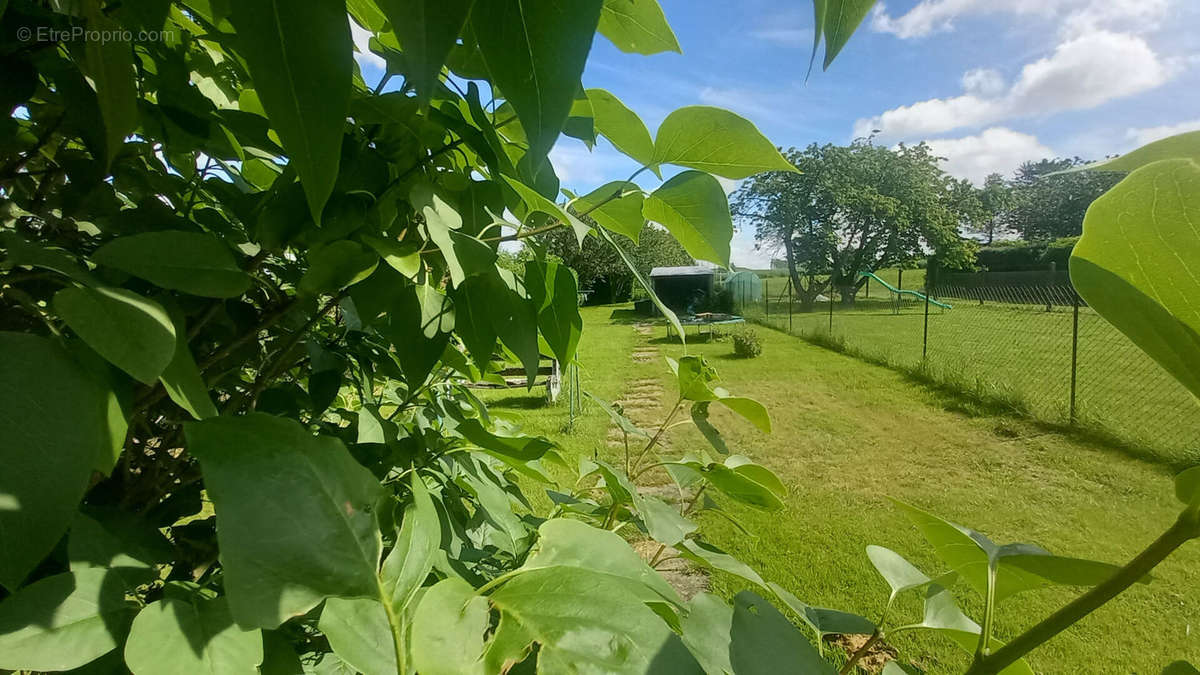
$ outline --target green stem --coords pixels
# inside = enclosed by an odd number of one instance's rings
[[[990,642],[993,629],[995,602],[996,570],[996,563],[989,560],[988,578],[985,602],[984,616],[975,656],[976,660],[983,658],[989,653]]]
[[[404,642],[404,636],[405,628],[403,618],[397,615],[393,606],[389,595],[384,588],[382,580],[376,577],[380,601],[383,606],[391,629],[398,675],[407,675],[406,652]]]
[[[1145,576],[1179,547],[1200,533],[1200,518],[1195,509],[1187,509],[1169,529],[1111,577],[1032,627],[990,655],[975,660],[965,675],[994,675],[1032,651],[1114,598]]]
[[[656,432],[636,459],[633,465],[634,470],[636,473],[635,479],[642,474],[637,470],[646,455],[657,443],[662,435],[682,404],[684,399],[681,396],[677,401],[668,415]]]

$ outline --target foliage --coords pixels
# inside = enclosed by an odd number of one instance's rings
[[[613,248],[595,237],[588,237],[581,248],[569,232],[560,229],[539,235],[534,240],[536,246],[543,247],[547,256],[556,257],[576,272],[581,288],[590,289],[597,295],[591,301],[604,303],[626,301],[640,289],[633,273]],[[640,228],[636,242],[619,234],[612,235],[629,255],[636,270],[646,278],[654,267],[689,265],[694,264],[694,259],[682,245],[663,228],[645,222]]]
[[[973,246],[957,235],[959,222],[967,205],[955,198],[954,182],[938,166],[938,160],[924,144],[893,149],[874,145],[868,138],[845,147],[812,145],[803,150],[791,149],[786,155],[802,173],[769,173],[747,180],[734,196],[733,211],[743,222],[753,225],[760,245],[782,244],[796,293],[803,306],[810,307],[818,294],[828,292],[830,283],[850,303],[856,290],[864,283],[858,272],[907,263],[925,255],[930,248],[941,266],[957,267],[972,261]],[[830,274],[830,281],[819,278]]]
[[[743,358],[753,358],[762,354],[762,344],[757,332],[749,328],[746,328],[733,332],[731,336],[733,344],[734,354]]]
[[[1004,227],[1030,242],[1050,240],[1081,235],[1085,212],[1094,200],[1118,182],[1120,175],[1108,172],[1072,172],[1067,170],[1085,165],[1083,160],[1075,159],[1045,159],[1035,162],[1027,162],[1018,168],[1011,182],[1011,203],[1004,217]]]
[[[1030,242],[1022,240],[1012,240],[995,243],[989,246],[981,247],[977,253],[976,264],[979,269],[996,272],[1017,271],[1047,271],[1052,263],[1060,270],[1066,270],[1072,250],[1079,238],[1075,237],[1064,237],[1050,241]]]

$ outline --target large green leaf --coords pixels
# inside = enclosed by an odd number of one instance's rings
[[[91,288],[69,287],[61,290],[53,296],[53,307],[73,331],[97,353],[135,378],[147,384],[153,384],[172,361],[176,346],[175,329],[166,311],[157,303],[133,292],[119,288],[103,287]]]
[[[1072,282],[1086,302],[1126,335],[1194,394],[1200,397],[1200,302],[1200,278],[1196,273],[1195,261],[1200,259],[1200,234],[1195,223],[1200,222],[1200,165],[1193,160],[1178,159],[1156,162],[1136,170],[1091,205],[1084,220],[1083,233],[1072,254],[1070,265]]]
[[[724,551],[710,544],[692,538],[681,543],[679,549],[682,556],[704,567],[715,569],[740,577],[765,589],[769,587],[758,573],[746,564]]]
[[[771,488],[758,482],[745,474],[723,465],[711,464],[702,469],[703,476],[721,493],[739,502],[762,509],[771,510],[777,510],[782,509],[784,505],[778,494]]]
[[[3,544],[0,548],[0,585],[14,590],[51,550],[69,526],[98,458],[106,452],[111,454],[111,441],[107,436],[106,414],[109,393],[51,340],[31,335],[0,331],[0,443],[0,530],[3,534]]]
[[[127,589],[118,576],[102,568],[86,568],[73,572],[46,577],[22,589],[0,603],[0,669],[44,671],[67,670],[81,666],[116,648],[123,639],[136,610],[124,600]]]
[[[439,82],[439,74],[466,21],[474,0],[377,0],[400,41],[408,68],[405,74],[422,104],[428,103]]]
[[[424,595],[413,618],[411,649],[415,669],[424,675],[482,675],[486,672],[482,659],[484,651],[484,634],[488,626],[489,607],[487,599],[476,594],[471,585],[459,578],[451,577],[436,584]]]
[[[538,328],[554,355],[564,367],[573,360],[582,334],[583,321],[579,311],[578,286],[573,269],[556,263],[531,261],[526,263],[524,280],[532,301],[538,312]]]
[[[286,620],[307,611],[329,596],[377,597],[379,590],[376,574],[382,542],[373,510],[382,489],[377,479],[352,458],[340,441],[326,436],[313,436],[298,422],[257,413],[238,418],[219,418],[184,424],[189,450],[200,460],[208,493],[214,503],[225,583],[234,617],[244,627],[274,628]]]
[[[603,89],[589,89],[585,91],[592,107],[595,131],[604,136],[620,151],[643,165],[653,164],[654,144],[647,128],[638,115],[627,107],[614,95]],[[650,4],[654,4],[654,0],[649,0]]]
[[[643,214],[645,195],[636,184],[623,181],[615,181],[604,185],[588,194],[576,199],[572,205],[577,212],[586,213],[600,224],[612,231],[628,237],[637,243],[646,220]],[[621,194],[618,198],[611,198],[616,194]]]
[[[679,44],[660,7],[657,0],[605,0],[603,6],[597,30],[614,44],[621,51],[646,55],[669,51],[682,53]]]
[[[466,277],[487,272],[492,269],[497,257],[495,251],[482,241],[458,232],[462,225],[461,216],[426,184],[421,183],[414,186],[410,193],[410,200],[414,208],[422,212],[429,237],[442,252],[451,276],[452,286],[457,287],[462,284]]]
[[[668,229],[692,256],[728,266],[730,258],[730,241],[733,235],[733,224],[725,191],[715,177],[700,171],[684,171],[670,179],[647,197],[643,203],[642,214],[646,219],[659,223]]]
[[[503,177],[509,187],[513,189],[524,203],[530,212],[539,212],[552,216],[562,223],[569,225],[575,233],[577,240],[581,246],[584,239],[591,228],[577,217],[561,208],[532,188],[517,180],[504,176]]]
[[[764,406],[756,400],[744,397],[729,396],[722,390],[718,389],[715,393],[719,396],[717,401],[756,426],[761,432],[771,433],[771,426],[769,414]]]
[[[379,264],[379,256],[371,249],[351,240],[338,240],[309,253],[309,265],[297,287],[301,292],[310,295],[335,292],[364,280],[371,275]]]
[[[869,545],[866,550],[869,559],[878,572],[890,586],[891,592],[889,601],[904,591],[923,587],[933,581],[928,576],[894,551],[881,546]]]
[[[689,604],[689,611],[683,622],[683,641],[707,672],[769,675],[788,672],[818,675],[835,673],[833,666],[826,662],[808,640],[771,604],[753,592],[743,591],[734,598],[733,607],[707,593],[696,595]]]
[[[353,47],[345,3],[327,2],[284,3],[277,0],[240,0],[233,3],[232,22],[237,34],[237,48],[246,61],[259,99],[300,178],[312,217],[318,225],[337,178],[343,132],[352,87]]]
[[[546,521],[539,529],[539,538],[534,550],[521,569],[523,574],[533,570],[556,567],[569,568],[581,568],[627,580],[636,586],[643,587],[676,604],[682,603],[675,590],[658,574],[617,534],[573,520],[557,518]]]
[[[1098,170],[1120,172],[1130,172],[1157,161],[1173,159],[1188,159],[1200,163],[1200,131],[1191,131],[1155,141],[1115,158],[1075,168],[1068,171]]]
[[[119,39],[89,39],[85,41],[86,71],[95,87],[105,129],[105,166],[109,166],[121,148],[126,136],[134,131],[137,126],[137,108],[138,100],[135,78],[132,46],[128,41]],[[119,34],[123,27],[102,13],[99,0],[85,3],[88,29],[107,35]]]
[[[212,298],[230,298],[242,295],[250,287],[250,277],[239,268],[230,250],[216,236],[192,232],[171,230],[138,234],[119,238],[103,246],[93,254],[92,259],[99,264],[116,268],[149,281],[161,287]]]
[[[77,572],[86,567],[106,568],[109,572],[118,576],[128,589],[156,580],[159,576],[155,565],[169,562],[173,552],[171,545],[152,524],[141,518],[116,510],[94,510],[93,516],[78,512],[72,522],[68,542],[68,555],[72,570]]]
[[[196,419],[201,419],[217,416],[217,411],[204,380],[189,348],[187,338],[188,332],[182,315],[172,312],[171,316],[176,338],[175,352],[170,362],[160,377],[163,387],[172,400]]]
[[[195,673],[217,673],[233,675],[256,675],[263,660],[263,642],[260,630],[243,630],[234,623],[225,598],[205,599],[193,594],[189,598],[180,594],[165,597],[141,610],[133,622],[125,648],[125,662],[134,675],[191,675]]]
[[[985,535],[969,528],[947,521],[915,507],[893,500],[909,517],[933,547],[936,554],[971,585],[982,596],[988,596],[989,566],[995,569],[994,580],[994,597],[996,603],[1023,592],[1051,585],[1094,586],[1106,580],[1120,568],[1114,565],[1094,561],[1056,556],[1034,545],[1018,544],[997,545]]]
[[[780,153],[772,143],[749,121],[729,111],[709,106],[687,106],[670,113],[660,126],[655,140],[653,160],[657,164],[674,164],[707,172],[731,179],[741,179],[764,171],[798,171]]]
[[[441,540],[441,526],[436,508],[422,479],[414,470],[411,482],[413,502],[406,510],[394,547],[383,563],[380,576],[384,592],[391,600],[394,612],[401,615],[409,605],[431,571]]]
[[[924,615],[921,622],[893,628],[891,634],[915,629],[936,631],[948,638],[959,648],[968,653],[975,654],[980,638],[981,628],[958,608],[950,591],[937,583],[928,586],[925,593],[924,608]],[[1033,675],[1034,672],[1024,660],[1020,660],[1000,671],[1000,675]],[[993,637],[990,641],[989,647],[992,651],[1003,646],[1003,642]]]
[[[768,586],[780,600],[792,610],[817,633],[819,638],[829,634],[858,635],[869,635],[875,633],[876,627],[873,622],[859,615],[843,611],[809,605],[801,601],[793,594],[774,582],[769,582]]]
[[[875,0],[816,0],[820,6],[817,11],[817,15],[820,20],[816,29],[817,35],[823,35],[826,46],[823,68],[827,69],[848,41],[870,9],[875,4]]]
[[[396,653],[391,629],[386,611],[378,598],[329,598],[323,607],[318,627],[327,638],[334,653],[357,671],[367,675],[390,675],[397,672]]]
[[[529,140],[533,167],[539,166],[562,130],[572,107],[601,12],[602,0],[490,0],[474,6],[470,19],[482,55],[494,83],[512,105]]]

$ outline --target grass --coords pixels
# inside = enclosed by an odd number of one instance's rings
[[[1014,412],[1026,413],[1039,420],[1057,424],[1070,423],[1072,308],[1056,306],[1049,313],[1041,306],[948,299],[954,309],[930,308],[928,332],[928,358],[923,362],[924,304],[907,300],[895,314],[887,296],[874,295],[868,300],[859,298],[854,309],[834,307],[832,337],[826,304],[811,313],[793,312],[790,322],[792,332],[828,342],[831,337],[858,356],[910,372],[920,369],[925,378],[1011,402]],[[1200,407],[1184,388],[1091,309],[1080,310],[1076,420],[1083,429],[1132,451],[1179,468],[1200,462]],[[789,325],[786,298],[768,308],[758,303],[743,309],[750,318],[784,329]]]
[[[736,509],[739,518],[756,536],[746,538],[720,519],[702,522],[707,537],[809,602],[876,616],[886,598],[886,586],[871,568],[863,550],[868,543],[891,547],[931,573],[943,569],[919,534],[886,498],[895,497],[980,530],[1001,542],[1028,540],[1062,554],[1124,563],[1172,522],[1176,512],[1169,471],[1163,465],[1138,460],[1105,446],[1058,434],[1011,415],[964,414],[963,400],[920,384],[905,374],[827,350],[776,331],[760,328],[765,354],[753,360],[733,359],[729,342],[688,345],[717,366],[729,391],[761,400],[773,414],[774,434],[764,435],[719,409],[712,418],[733,448],[776,470],[791,492],[783,513]],[[1200,660],[1200,639],[1191,634],[1190,619],[1200,613],[1200,599],[1193,590],[1200,549],[1191,543],[1156,571],[1154,583],[1133,589],[1037,651],[1029,659],[1036,671],[1052,673],[1156,673],[1175,659]],[[628,325],[612,321],[613,308],[586,308],[583,344],[583,385],[601,397],[617,398],[628,380],[659,376],[667,397],[674,392],[661,361],[635,365],[628,354],[640,339]],[[594,405],[586,408],[570,433],[560,433],[569,418],[566,406],[532,408],[508,403],[524,393],[488,393],[497,410],[521,421],[528,430],[560,440],[570,461],[598,454],[613,458],[604,441],[608,422]],[[1075,596],[1071,590],[1049,589],[1017,597],[1001,606],[997,634],[1007,638]],[[896,641],[902,655],[932,673],[962,672],[968,658],[950,643],[936,638],[916,636]],[[690,424],[670,431],[676,453],[705,443]],[[747,586],[739,579],[719,574],[712,578],[714,591],[728,597]],[[979,620],[980,604],[964,586],[954,590],[967,612]],[[680,347],[660,339],[653,335],[663,355],[679,355]],[[916,604],[904,604],[905,618],[915,617]]]

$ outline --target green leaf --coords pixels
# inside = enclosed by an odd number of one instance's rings
[[[318,295],[322,293],[332,293],[362,281],[371,275],[379,264],[379,258],[374,251],[356,242],[349,240],[338,240],[309,253],[309,266],[297,286],[298,290],[309,295]]]
[[[793,594],[774,582],[769,582],[769,587],[781,601],[793,611],[816,632],[819,638],[828,634],[859,635],[869,635],[874,633],[876,629],[874,623],[864,617],[852,613],[809,605],[801,601]]]
[[[422,268],[422,264],[418,245],[404,245],[394,240],[368,235],[361,235],[362,241],[372,248],[387,264],[410,280],[414,280]]]
[[[60,248],[45,247],[40,244],[27,241],[15,232],[0,232],[0,243],[7,251],[6,265],[35,267],[52,270],[75,280],[85,285],[94,285],[98,283],[89,271],[70,253]]]
[[[827,69],[848,41],[870,9],[875,4],[875,0],[820,0],[824,6],[824,15],[820,25],[826,46],[823,68]]]
[[[54,671],[69,670],[86,664],[116,648],[123,639],[136,610],[124,600],[127,589],[118,576],[100,568],[86,568],[73,572],[46,577],[18,591],[0,603],[0,669],[13,670]]]
[[[99,264],[115,268],[149,281],[158,286],[199,296],[215,298],[231,298],[241,296],[250,286],[251,278],[239,268],[232,254],[222,241],[213,235],[182,231],[160,231],[121,237],[103,246],[93,254],[92,259]]]
[[[523,574],[533,570],[558,567],[563,568],[579,568],[627,580],[639,588],[643,587],[677,605],[682,603],[676,591],[656,572],[617,534],[574,520],[556,518],[547,521],[540,526],[538,540],[534,550],[521,568]]]
[[[945,588],[937,584],[933,584],[928,587],[926,593],[923,622],[916,624],[894,628],[890,633],[895,634],[903,630],[920,629],[936,630],[949,638],[966,653],[975,654],[978,645],[981,629],[976,623],[959,610],[951,593]],[[1034,672],[1024,660],[1019,660],[1001,671],[999,675],[1033,675]],[[1003,642],[993,637],[990,641],[989,647],[992,651],[1003,646]]]
[[[263,638],[264,656],[263,662],[260,668],[261,675],[304,675],[304,670],[296,651],[284,636],[279,631],[264,631],[262,634]]]
[[[648,166],[654,163],[654,143],[647,128],[638,115],[627,107],[614,95],[603,89],[589,89],[585,91],[592,107],[595,131],[604,136],[621,152],[643,165]],[[649,0],[649,4],[656,4],[653,0]]]
[[[766,171],[798,171],[751,122],[729,111],[707,106],[688,106],[676,110],[668,115],[658,129],[654,147],[654,164],[674,164],[707,172],[731,179],[741,179]]]
[[[771,433],[771,425],[769,415],[765,407],[759,402],[749,398],[724,395],[718,390],[718,399],[720,403],[750,422],[765,433]]]
[[[489,608],[487,599],[476,594],[470,584],[460,578],[450,577],[436,584],[424,595],[413,618],[411,646],[413,662],[416,670],[424,675],[483,675],[486,671],[482,662],[484,650],[484,634],[488,626]]]
[[[522,0],[491,0],[475,5],[470,20],[482,55],[494,83],[512,105],[529,140],[533,168],[540,166],[565,124],[574,100],[599,19],[602,0],[543,0],[535,3]]]
[[[704,476],[718,491],[734,500],[757,508],[769,510],[778,510],[783,508],[784,504],[775,491],[744,474],[722,465],[712,464],[702,470]]]
[[[497,257],[495,251],[484,242],[456,231],[463,225],[460,215],[425,183],[420,183],[411,188],[410,199],[412,206],[423,214],[429,237],[442,252],[451,276],[452,286],[457,287],[462,284],[466,277],[487,272],[493,269]]]
[[[682,53],[676,37],[669,25],[657,0],[605,0],[603,6],[597,30],[623,52],[647,55],[670,51]]]
[[[138,97],[135,81],[132,46],[128,41],[117,39],[90,39],[85,41],[86,71],[95,87],[105,129],[105,167],[109,167],[120,150],[126,136],[133,132],[137,126]],[[121,26],[101,12],[99,0],[95,0],[84,4],[88,29],[111,35],[122,30]]]
[[[683,641],[702,666],[705,672],[761,674],[792,672],[819,675],[832,675],[837,671],[822,658],[806,637],[802,634],[771,604],[753,592],[743,591],[734,597],[734,606],[730,607],[715,596],[705,593],[696,595],[689,604],[689,611],[683,622]]]
[[[636,500],[636,507],[644,522],[648,533],[655,541],[673,547],[697,530],[699,526],[682,515],[677,508],[655,497],[639,495]]]
[[[396,653],[391,629],[385,609],[378,598],[329,598],[324,605],[318,625],[319,630],[328,638],[330,646],[340,659],[365,675],[387,675],[397,672]]]
[[[638,283],[647,293],[657,308],[670,323],[683,344],[686,340],[680,321],[674,311],[665,305],[654,290],[652,286],[638,269],[636,264],[626,251],[612,237],[605,229],[599,229],[598,233],[608,244],[612,246]]]
[[[441,539],[441,526],[437,511],[424,483],[414,470],[411,482],[413,503],[407,507],[395,545],[383,563],[380,576],[385,594],[391,599],[394,612],[401,615],[412,601],[432,569],[435,555],[438,551]]]
[[[636,436],[644,438],[649,438],[649,434],[635,425],[635,424],[616,409],[612,404],[595,396],[589,392],[584,392],[585,395],[599,406],[622,431],[632,436]]]
[[[143,383],[153,384],[172,361],[176,346],[175,329],[167,313],[158,303],[127,290],[107,287],[88,288],[66,287],[53,296],[53,307],[71,329],[93,349],[106,359]]]
[[[1195,505],[1200,498],[1200,465],[1186,470],[1178,474],[1175,478],[1175,492],[1177,499],[1186,505]]]
[[[464,26],[474,0],[377,0],[403,47],[409,85],[414,88],[422,105],[426,105],[439,84],[439,75]]]
[[[904,591],[920,588],[932,582],[929,577],[898,554],[891,550],[881,546],[869,545],[866,549],[868,557],[875,568],[892,589],[889,601]]]
[[[782,499],[787,497],[788,491],[778,476],[764,466],[754,463],[748,458],[742,455],[731,455],[725,459],[724,465],[739,474],[763,486]]]
[[[188,333],[183,316],[172,313],[171,317],[175,333],[176,344],[172,359],[159,378],[166,392],[172,400],[196,419],[214,417],[218,414],[208,389],[190,350],[187,339]]]
[[[1200,397],[1200,303],[1200,278],[1196,275],[1193,261],[1200,259],[1200,237],[1195,226],[1200,213],[1200,164],[1189,160],[1165,160],[1139,168],[1091,204],[1084,221],[1083,234],[1072,253],[1070,268],[1072,282],[1085,301],[1129,338],[1195,395]]]
[[[987,597],[989,565],[995,568],[995,584],[994,597],[996,603],[1023,592],[1051,585],[1094,586],[1108,579],[1119,567],[1105,563],[1052,555],[1039,547],[1027,544],[997,545],[984,534],[942,519],[934,515],[898,501],[891,500],[905,512],[934,548],[936,554],[971,585],[982,596]]]
[[[1170,664],[1163,670],[1161,675],[1200,675],[1200,669],[1198,669],[1188,662],[1180,660]]]
[[[377,327],[381,334],[397,348],[395,354],[410,386],[420,386],[428,376],[444,351],[449,339],[449,332],[454,329],[455,313],[450,300],[430,287],[405,285],[388,304],[384,324]]]
[[[679,395],[682,399],[694,401],[710,401],[717,400],[717,395],[708,384],[717,378],[716,371],[700,356],[690,355],[681,357],[676,364],[674,369],[676,374]]]
[[[645,195],[636,184],[623,181],[615,181],[604,185],[588,194],[575,200],[572,205],[576,212],[586,213],[600,224],[612,231],[630,238],[637,244],[646,219],[643,215]],[[624,195],[615,199],[609,199],[619,191]]]
[[[581,247],[585,236],[591,228],[585,223],[572,214],[567,212],[551,201],[523,183],[507,176],[503,176],[505,181],[517,194],[531,212],[537,212],[549,215],[566,224],[570,225],[575,233]]]
[[[256,675],[263,660],[263,644],[260,630],[244,630],[235,625],[225,598],[204,599],[192,594],[190,600],[171,596],[150,604],[140,611],[133,622],[125,648],[125,662],[134,675],[191,675],[198,672]]]
[[[171,545],[149,521],[114,510],[97,511],[93,513],[104,521],[78,512],[71,525],[68,543],[68,555],[72,570],[77,572],[86,567],[105,568],[129,588],[153,581],[159,577],[154,565],[169,562],[173,552]]]
[[[0,414],[0,504],[0,528],[5,543],[0,548],[0,584],[13,591],[53,548],[70,524],[99,457],[112,451],[106,425],[108,392],[52,341],[34,335],[0,332]]]
[[[541,672],[568,672],[645,673],[661,658],[661,654],[676,637],[660,617],[644,603],[658,599],[658,594],[623,577],[574,566],[556,566],[526,571],[516,575],[491,595],[492,604],[522,629],[524,634],[541,645],[537,662]],[[673,672],[668,665],[663,672]]]
[[[693,539],[682,541],[678,548],[682,556],[704,567],[715,569],[735,575],[766,589],[767,585],[760,575],[750,567],[726,552],[710,544]]]
[[[532,301],[538,312],[538,328],[557,360],[564,366],[573,360],[582,334],[583,321],[579,311],[578,286],[573,269],[557,263],[532,261],[526,262],[524,280]]]
[[[231,20],[236,31],[238,51],[246,60],[257,95],[300,178],[312,217],[319,226],[322,212],[337,179],[343,133],[352,88],[353,48],[345,3],[318,2],[280,3],[275,0],[239,0],[233,4]]]
[[[325,436],[313,436],[298,422],[259,413],[234,418],[218,418],[184,424],[188,450],[200,460],[208,493],[214,504],[226,588],[234,618],[243,627],[275,628],[289,618],[306,612],[329,596],[378,596],[377,566],[382,542],[373,510],[382,490],[377,479],[353,459],[339,440]]]
[[[1200,131],[1192,131],[1152,142],[1128,153],[1112,159],[1094,163],[1068,170],[1069,172],[1091,170],[1122,172],[1130,172],[1155,162],[1172,159],[1189,159],[1200,164]]]
[[[726,194],[719,182],[711,175],[698,171],[684,171],[670,179],[647,197],[643,203],[642,213],[645,218],[663,225],[693,257],[728,266],[730,257],[730,241],[733,235],[733,226]]]

